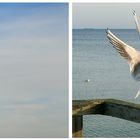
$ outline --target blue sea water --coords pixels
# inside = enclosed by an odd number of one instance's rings
[[[136,82],[133,78],[130,73],[129,67],[125,60],[121,58],[121,57],[111,45],[106,37],[106,33],[104,29],[73,29],[73,99],[92,99],[111,98],[118,99],[131,102],[138,103],[140,104],[140,97],[135,100],[134,98],[137,92],[140,88],[140,82]],[[140,124],[112,117],[99,115],[90,115],[84,116],[84,128],[83,133],[84,137],[140,137]],[[111,31],[123,41],[139,50],[140,50],[140,38],[136,30],[132,29],[112,29]],[[86,79],[90,79],[90,82],[85,82]]]

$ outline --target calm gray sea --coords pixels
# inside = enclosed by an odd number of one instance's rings
[[[119,99],[136,103],[140,103],[140,97],[135,100],[134,97],[140,88],[140,82],[136,82],[130,74],[129,67],[125,60],[120,57],[120,56],[108,41],[106,37],[105,30],[101,29],[73,29],[73,99],[91,99],[106,98],[110,98]],[[98,115],[94,115],[88,116],[84,116],[84,137],[140,137],[140,124],[112,117]],[[130,29],[112,29],[111,31],[121,39],[128,44],[140,50],[140,38],[136,30]],[[85,82],[86,79],[90,79],[90,82]]]

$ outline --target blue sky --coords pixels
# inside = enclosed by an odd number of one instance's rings
[[[136,11],[138,17],[140,17],[140,3],[74,3],[73,6],[73,28],[90,28],[103,29],[110,28],[114,28],[119,29],[117,28],[124,29],[135,29],[135,26],[133,14],[132,15],[133,9]]]
[[[26,35],[26,37],[31,34],[29,32],[33,33],[34,31],[34,36],[37,35],[39,36],[43,34],[45,36],[55,35],[67,32],[66,30],[62,30],[63,26],[65,26],[67,25],[64,25],[64,21],[67,17],[67,4],[43,4],[39,3],[39,4],[31,3],[25,4],[26,3],[21,4],[21,3],[16,4],[13,3],[9,4],[0,4],[0,27],[1,25],[0,31],[2,34],[2,36],[6,34],[7,36],[11,38],[11,34],[13,36],[15,33],[17,36],[17,32],[21,35],[27,34]],[[48,26],[50,25],[54,27],[52,28],[47,28],[44,26]],[[59,25],[57,26],[55,22],[58,18],[58,21],[57,21]],[[21,32],[18,28],[20,29],[23,28],[24,31]],[[8,31],[13,29],[10,33],[10,35]],[[14,30],[15,27],[17,30],[14,31]],[[26,30],[24,30],[25,29],[26,27]]]
[[[55,4],[45,3],[18,4],[14,3],[2,4],[1,2],[0,7],[0,86],[1,84],[0,93],[0,137],[68,137],[68,4],[64,3]]]

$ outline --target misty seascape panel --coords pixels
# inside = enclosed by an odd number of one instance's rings
[[[59,4],[43,3],[6,3],[0,3],[0,94],[0,137],[30,137],[34,138],[49,137],[68,137],[68,4],[63,3]]]

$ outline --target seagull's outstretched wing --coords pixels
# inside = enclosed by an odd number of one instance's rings
[[[140,36],[140,28],[137,15],[136,14],[135,10],[134,9],[133,13],[136,26],[136,28]]]
[[[134,98],[134,99],[138,98],[138,97],[140,94],[140,90],[139,90]]]
[[[110,42],[113,46],[119,53],[121,56],[127,60],[130,65],[131,61],[132,60],[137,59],[138,55],[139,55],[138,51],[137,51],[132,47],[128,45],[115,36],[109,29],[107,29],[106,34],[107,34],[107,38],[108,38]]]

